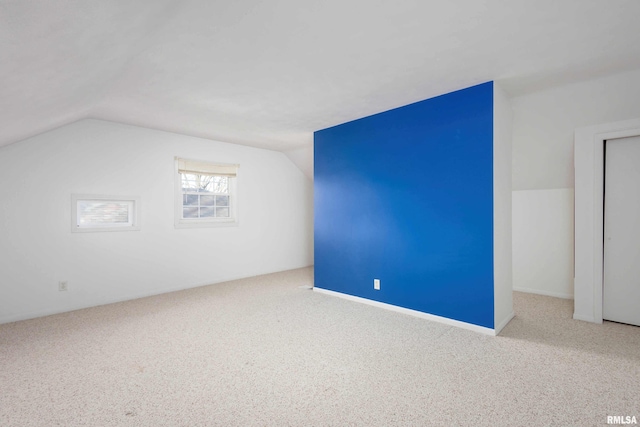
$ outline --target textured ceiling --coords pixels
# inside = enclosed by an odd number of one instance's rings
[[[640,1],[634,0],[322,0],[217,1],[213,0],[0,0],[0,145],[11,143],[82,118],[92,117],[218,140],[280,150],[295,149],[310,144],[313,131],[489,80],[500,80],[514,96],[563,83],[640,67]]]

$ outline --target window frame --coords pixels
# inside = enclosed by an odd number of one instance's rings
[[[77,233],[96,232],[106,232],[139,231],[141,227],[141,209],[140,196],[134,196],[106,195],[88,194],[71,194],[71,232]],[[130,215],[130,221],[125,225],[99,225],[95,224],[87,226],[80,226],[78,223],[79,218],[78,211],[79,202],[83,201],[99,201],[111,201],[117,203],[126,203],[130,205],[133,212]]]
[[[174,222],[175,228],[193,228],[216,227],[233,227],[239,225],[238,192],[239,165],[235,164],[207,161],[187,159],[175,156],[174,161]],[[215,166],[232,167],[236,168],[236,173],[235,177],[229,177],[229,217],[189,218],[183,218],[183,195],[193,193],[191,192],[182,192],[182,175],[179,170],[179,164],[180,160],[194,162]],[[204,195],[209,195],[209,193],[204,193]]]

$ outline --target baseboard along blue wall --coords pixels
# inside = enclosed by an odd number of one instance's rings
[[[493,83],[489,82],[319,131],[314,134],[314,172],[315,286],[490,328],[494,328],[493,257]],[[381,290],[374,290],[373,280],[381,279]]]

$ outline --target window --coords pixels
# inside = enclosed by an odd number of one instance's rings
[[[210,163],[176,158],[176,227],[228,226],[237,224],[237,179],[238,165]]]
[[[72,197],[72,232],[120,231],[132,231],[140,229],[140,208],[139,197],[94,195],[80,195],[74,194]]]

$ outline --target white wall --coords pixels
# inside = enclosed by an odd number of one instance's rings
[[[512,121],[513,115],[510,103],[505,93],[499,85],[494,82],[493,105],[493,124],[494,134],[493,149],[494,203],[494,328],[497,334],[513,317],[512,282],[512,189],[511,179]]]
[[[640,117],[640,70],[567,85],[519,97],[512,98],[514,112],[513,169],[513,190],[570,188],[574,188],[573,155],[574,132],[576,128]]]
[[[307,146],[285,151],[284,153],[309,179],[313,181],[314,173],[314,151],[313,142]]]
[[[95,120],[83,120],[0,149],[0,323],[33,317],[237,278],[302,267],[312,264],[312,184],[297,167],[282,153]],[[240,224],[236,227],[186,229],[174,229],[174,156],[240,164],[239,193]],[[129,232],[71,233],[71,193],[78,193],[141,196],[142,230]],[[57,284],[61,280],[68,281],[69,291],[58,293]]]
[[[528,292],[563,298],[573,298],[574,232],[573,223],[574,189],[554,189],[552,190],[526,190],[513,192],[513,289],[517,291]]]
[[[568,244],[569,239],[573,240],[573,205],[574,169],[573,164],[574,130],[581,127],[640,117],[640,70],[593,79],[512,98],[514,113],[513,148],[513,187],[514,192],[513,230],[514,288],[556,296],[569,297],[573,296],[573,244]],[[556,255],[551,261],[544,247]]]

